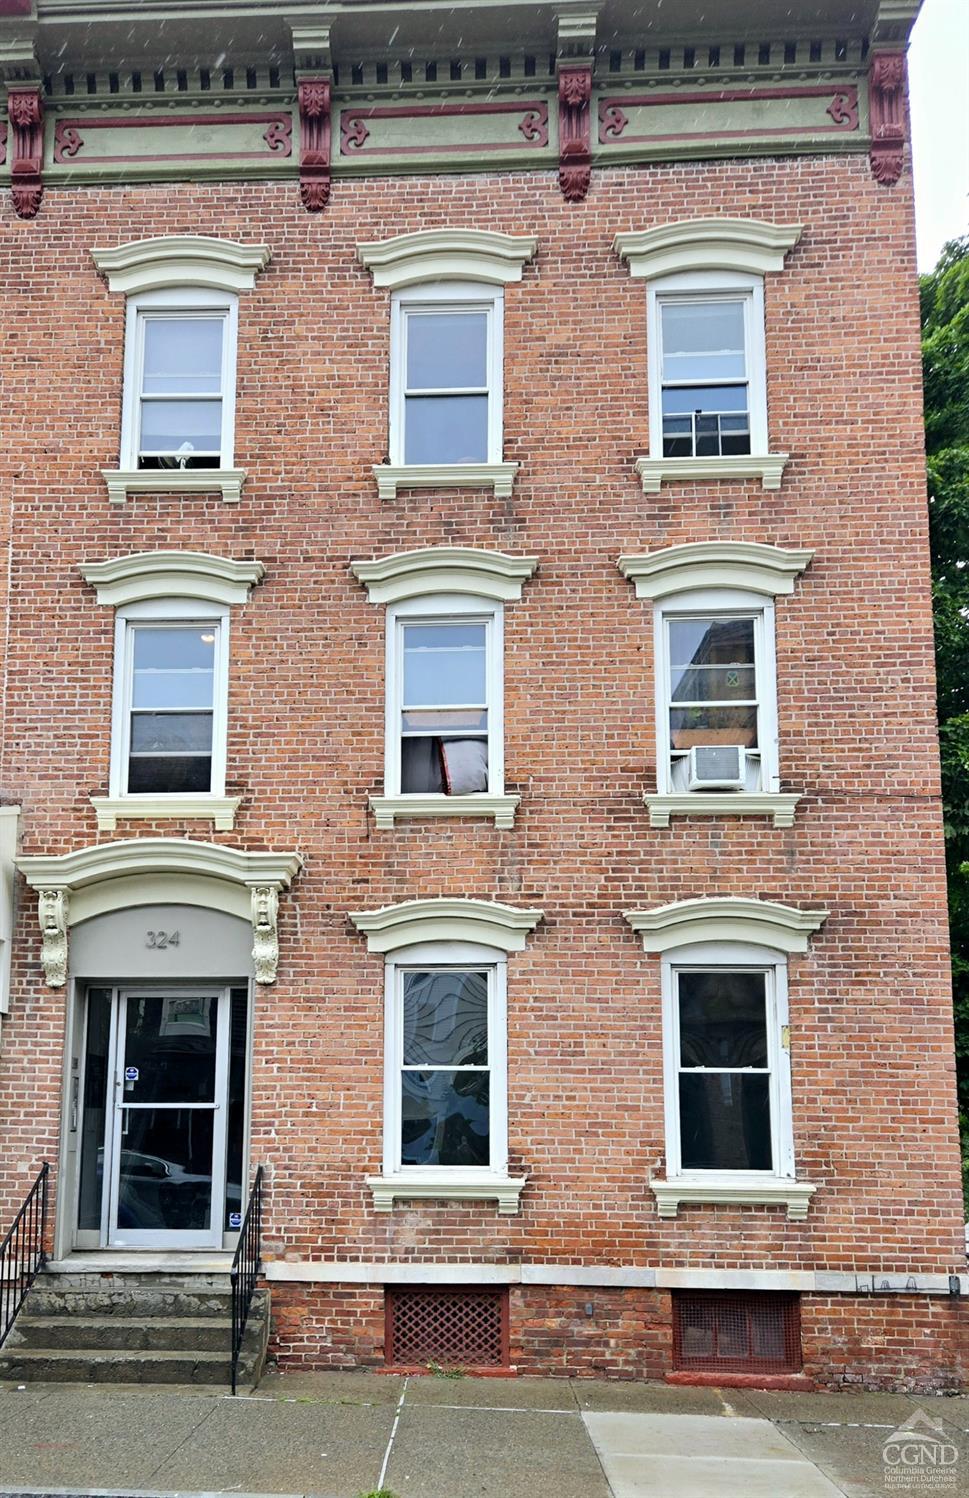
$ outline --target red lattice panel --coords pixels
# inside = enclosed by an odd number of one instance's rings
[[[673,1366],[675,1370],[768,1373],[788,1373],[801,1371],[800,1301],[797,1294],[724,1292],[673,1292]]]
[[[393,1366],[428,1366],[475,1368],[507,1366],[508,1360],[508,1293],[501,1289],[470,1289],[464,1286],[451,1289],[396,1289],[387,1291],[385,1353],[387,1364]]]

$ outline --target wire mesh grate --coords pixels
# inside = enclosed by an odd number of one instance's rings
[[[798,1372],[801,1368],[800,1303],[798,1294],[725,1292],[673,1292],[673,1365],[675,1370],[774,1373]]]
[[[508,1361],[507,1294],[503,1289],[461,1289],[401,1289],[387,1292],[387,1301],[385,1357],[388,1365],[398,1366],[485,1367],[506,1365]]]

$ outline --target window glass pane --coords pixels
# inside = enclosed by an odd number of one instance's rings
[[[674,690],[678,681],[687,668],[728,667],[754,666],[755,658],[755,619],[751,617],[668,618],[667,626]]]
[[[745,377],[745,348],[744,305],[742,301],[677,301],[661,303],[663,358],[663,380],[711,380]]]
[[[766,986],[764,973],[716,970],[708,972],[681,972],[678,978],[681,1066],[686,1067],[766,1067],[768,1063],[766,1019]]]
[[[435,389],[483,389],[487,387],[487,312],[450,310],[430,313],[406,313],[407,344],[406,385],[408,390]]]
[[[410,1071],[402,1073],[402,1110],[401,1159],[403,1165],[489,1166],[490,1161],[489,1130],[489,1073],[483,1072],[436,1071]]]
[[[210,752],[212,743],[212,713],[138,713],[131,715],[131,753],[175,753]]]
[[[488,980],[486,972],[422,971],[403,973],[403,1065],[487,1066],[488,1062],[487,1016]]]
[[[130,758],[127,789],[129,794],[208,793],[211,789],[211,756],[148,756]]]
[[[224,318],[205,318],[145,317],[144,325],[143,393],[160,395],[183,394],[219,394],[221,389]]]
[[[408,625],[404,627],[404,668],[403,707],[442,705],[483,705],[486,700],[486,624],[442,624],[431,625]]]
[[[217,625],[184,627],[134,628],[132,703],[135,708],[174,708],[210,707],[213,702],[214,678],[214,657]]]
[[[135,1069],[137,1077],[125,1081],[124,1103],[215,1102],[215,1075],[218,1017],[218,999],[206,996],[129,996],[127,1000],[124,1047],[124,1065]]]
[[[438,735],[447,735],[477,733],[485,734],[487,730],[487,711],[476,707],[454,709],[425,709],[405,711],[402,715],[402,731],[406,734],[415,733],[425,735],[432,732]]]
[[[755,671],[753,667],[701,667],[696,669],[679,671],[674,674],[673,701],[718,702],[756,699]]]
[[[682,1168],[686,1171],[694,1169],[732,1170],[769,1170],[773,1167],[770,1128],[769,1077],[763,1073],[693,1073],[680,1073],[679,1086]]]
[[[725,385],[712,385],[666,386],[662,394],[662,408],[664,416],[676,417],[681,413],[707,412],[744,413],[748,410],[747,384]]]
[[[674,708],[670,711],[671,748],[686,749],[696,745],[713,744],[728,744],[753,748],[757,747],[757,706],[718,707],[713,706]]]
[[[218,400],[203,399],[195,401],[142,401],[142,412],[140,450],[147,453],[181,455],[188,456],[195,452],[219,453],[221,449],[222,403]]]
[[[405,464],[486,462],[488,458],[488,397],[484,395],[436,397],[407,397],[405,404]]]

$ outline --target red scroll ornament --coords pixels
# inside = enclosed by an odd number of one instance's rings
[[[560,149],[559,182],[564,197],[568,202],[582,201],[588,192],[591,176],[590,119],[590,105],[592,89],[592,75],[591,66],[562,68],[559,74],[559,143]]]
[[[331,87],[329,79],[306,79],[298,83],[298,101],[300,124],[300,196],[304,207],[311,212],[322,211],[330,197]]]
[[[7,106],[11,130],[11,193],[15,213],[22,218],[34,218],[38,211],[43,191],[41,175],[43,140],[42,122],[43,118],[41,92],[39,87],[11,89],[8,93]]]

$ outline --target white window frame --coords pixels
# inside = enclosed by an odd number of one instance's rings
[[[432,468],[473,470],[483,464],[490,468],[502,462],[503,432],[503,326],[504,296],[503,287],[485,283],[454,281],[431,284],[419,283],[393,293],[391,301],[389,421],[389,455],[391,468]],[[409,313],[421,310],[442,310],[484,311],[488,318],[487,362],[488,406],[487,455],[477,463],[407,465],[405,455],[406,321]]]
[[[754,789],[755,793],[775,794],[780,791],[777,707],[777,680],[774,600],[763,595],[738,589],[697,589],[665,597],[654,609],[654,647],[656,696],[657,794],[705,795],[703,791],[674,790],[671,761],[672,753],[669,725],[669,709],[671,701],[671,669],[667,620],[696,615],[732,614],[755,617],[755,677],[758,706],[758,749],[760,756],[760,785]],[[730,814],[732,797],[743,793],[716,792],[724,813]]]
[[[662,331],[660,309],[663,302],[735,300],[740,296],[744,300],[746,361],[749,402],[750,458],[764,457],[769,454],[767,412],[766,353],[763,276],[729,271],[693,271],[666,275],[649,281],[647,287],[647,324],[650,448],[650,458],[673,466],[678,462],[696,462],[695,458],[665,458],[663,450],[662,415]],[[744,462],[748,455],[732,457],[708,457],[710,463]]]
[[[204,475],[208,474],[210,486],[214,484],[213,475],[233,468],[238,331],[238,298],[234,293],[188,287],[180,287],[149,291],[127,297],[120,467],[123,473],[142,473],[159,489],[171,470],[139,470],[141,396],[144,356],[144,331],[146,318],[157,313],[167,316],[220,315],[224,318],[222,378],[222,417],[221,446],[218,468],[185,470],[193,475],[196,487],[204,486]]]
[[[403,625],[416,623],[481,622],[486,623],[486,687],[488,718],[488,791],[479,794],[489,800],[504,796],[504,617],[502,604],[471,595],[449,594],[430,594],[413,598],[388,607],[386,620],[385,719],[385,796],[406,803],[412,799],[424,809],[428,803],[453,805],[456,814],[463,805],[472,814],[478,800],[476,793],[460,796],[449,796],[443,793],[401,793],[401,719],[403,695]]]
[[[142,805],[148,808],[171,801],[172,805],[202,804],[225,797],[229,650],[229,609],[194,599],[156,600],[127,604],[116,611],[111,755],[109,785],[109,797],[135,807]],[[208,792],[173,792],[129,793],[127,789],[128,752],[130,728],[134,626],[145,624],[217,624],[213,685],[211,784]]]
[[[447,941],[418,944],[396,950],[385,962],[384,1097],[383,1177],[403,1185],[436,1187],[444,1195],[448,1180],[473,1188],[476,1182],[486,1188],[490,1182],[507,1182],[508,1156],[507,1061],[507,954],[486,945]],[[401,1066],[403,1039],[403,971],[411,969],[458,968],[488,971],[489,1114],[490,1161],[488,1166],[402,1166],[400,1142],[402,1101]]]
[[[664,1083],[667,1182],[688,1186],[755,1191],[759,1183],[795,1181],[787,971],[786,954],[770,948],[738,943],[698,943],[663,954],[661,972],[663,1025]],[[718,969],[726,971],[753,970],[766,973],[767,1036],[770,1079],[771,1136],[774,1167],[771,1171],[683,1170],[681,1164],[679,1095],[679,1028],[677,975],[681,970]]]

